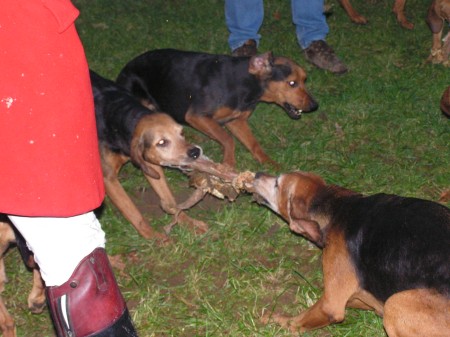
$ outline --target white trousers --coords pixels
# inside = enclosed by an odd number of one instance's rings
[[[39,265],[42,277],[45,282],[46,286],[58,286],[66,282],[70,277],[80,261],[96,248],[100,247],[105,248],[105,234],[98,220],[93,212],[89,212],[81,215],[65,218],[8,216],[12,222],[25,239],[28,247],[34,254],[35,261]]]

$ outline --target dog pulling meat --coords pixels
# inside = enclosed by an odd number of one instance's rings
[[[373,310],[382,317],[385,329],[389,337],[445,337],[450,333],[450,210],[441,204],[425,200],[382,194],[367,196],[336,185],[327,185],[322,178],[312,173],[296,172],[274,176],[259,174],[245,182],[245,188],[254,193],[256,200],[271,209],[289,223],[290,230],[301,235],[323,249],[322,260],[324,289],[322,297],[310,308],[296,316],[291,317],[268,311],[262,318],[263,323],[275,322],[293,332],[302,332],[344,321],[346,307]]]
[[[119,173],[124,164],[130,161],[140,169],[160,199],[163,210],[174,215],[174,223],[179,222],[202,232],[208,229],[207,224],[202,221],[191,218],[180,208],[167,183],[162,167],[171,167],[183,170],[197,170],[227,179],[231,179],[231,170],[213,162],[203,155],[200,147],[188,143],[182,135],[182,126],[175,122],[173,118],[157,109],[157,103],[149,102],[145,108],[124,89],[112,82],[91,71],[91,80],[93,88],[97,126],[105,187],[108,196],[125,217],[143,237],[148,239],[152,238],[163,242],[168,240],[167,234],[155,231],[143,216],[122,186],[119,180]]]

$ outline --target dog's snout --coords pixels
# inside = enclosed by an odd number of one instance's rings
[[[187,153],[189,158],[196,159],[201,156],[201,149],[199,147],[195,146],[195,147],[190,148]]]

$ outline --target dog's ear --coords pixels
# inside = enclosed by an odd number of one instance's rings
[[[257,76],[261,76],[268,75],[271,73],[273,62],[273,56],[272,52],[267,52],[265,53],[260,55],[256,55],[250,58],[249,65],[249,73]]]
[[[436,5],[436,1],[433,1],[430,6],[427,14],[426,21],[432,33],[437,33],[442,30],[443,26],[443,19],[438,16],[435,9]]]
[[[324,243],[323,236],[319,223],[311,219],[308,214],[307,206],[304,201],[299,198],[294,198],[290,199],[288,206],[289,218],[289,226],[290,230],[307,238],[318,246],[318,247],[323,248]]]
[[[139,137],[134,137],[131,143],[130,152],[130,157],[131,161],[135,164],[147,175],[155,179],[160,179],[160,175],[153,168],[148,165],[145,159],[145,148],[150,145],[146,145],[146,142],[143,136]]]

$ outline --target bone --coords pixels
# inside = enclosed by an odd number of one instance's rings
[[[217,163],[211,160],[207,156],[202,155],[201,157],[189,164],[190,169],[195,171],[195,170],[206,173],[219,178],[226,182],[230,182],[238,176],[238,173],[228,166],[223,164]]]
[[[199,202],[203,199],[207,192],[208,191],[202,190],[204,189],[197,188],[191,195],[190,197],[183,202],[177,205],[177,208],[181,210],[185,210],[189,209]]]
[[[224,180],[219,177],[206,173],[196,171],[190,174],[190,185],[207,193],[209,193],[220,199],[228,198],[231,202],[235,200],[241,192],[251,192],[255,174],[249,171],[233,174],[233,179],[229,180]],[[193,196],[191,200],[195,200]]]
[[[196,189],[194,193],[185,201],[177,205],[177,209],[182,210],[189,209],[202,200],[207,193],[208,193],[220,199],[226,199],[233,201],[238,197],[241,192],[251,191],[252,186],[255,174],[249,171],[238,173],[228,166],[213,162],[204,155],[189,165],[189,170],[185,169],[182,171],[190,177],[190,185]],[[167,227],[172,227],[173,223]]]

